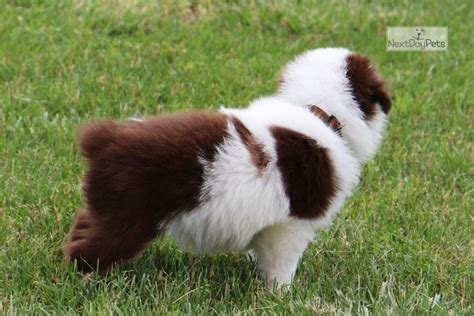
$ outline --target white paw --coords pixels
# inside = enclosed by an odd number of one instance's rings
[[[282,273],[278,271],[272,272],[268,272],[260,271],[260,275],[262,279],[266,282],[267,287],[271,290],[283,289],[284,288],[289,288],[291,284],[293,277],[294,276],[290,273]]]
[[[247,255],[251,262],[255,263],[256,261],[257,263],[257,256],[254,250],[252,249],[251,249],[247,251]]]

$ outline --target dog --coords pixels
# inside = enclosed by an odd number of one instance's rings
[[[201,111],[180,113],[124,122],[107,120],[87,124],[79,130],[79,146],[88,163],[88,168],[82,182],[88,206],[79,211],[71,228],[63,251],[67,261],[75,262],[79,271],[105,273],[117,262],[131,259],[141,252],[155,237],[163,235],[170,237],[186,250],[206,254],[234,251],[253,251],[261,276],[271,288],[289,285],[292,281],[300,258],[318,230],[328,226],[358,183],[362,165],[374,156],[383,138],[391,105],[391,98],[386,84],[368,58],[343,48],[324,48],[309,51],[297,57],[284,68],[276,94],[254,100],[246,109],[223,108],[219,111]]]

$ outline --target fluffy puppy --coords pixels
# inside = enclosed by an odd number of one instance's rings
[[[328,225],[358,182],[362,163],[373,156],[382,139],[391,102],[385,85],[367,58],[344,49],[314,49],[298,57],[284,68],[278,93],[274,96],[257,99],[244,109],[222,109],[218,112],[188,112],[126,122],[103,121],[84,126],[79,132],[79,145],[88,162],[88,168],[83,183],[88,206],[79,212],[71,228],[64,250],[66,260],[76,262],[80,271],[87,272],[94,270],[105,272],[116,262],[133,258],[158,235],[168,235],[184,248],[199,253],[212,253],[228,251],[253,251],[261,274],[270,287],[285,285],[291,282],[301,256],[317,230]]]

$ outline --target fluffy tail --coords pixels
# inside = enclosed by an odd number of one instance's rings
[[[92,159],[98,156],[100,152],[107,148],[109,144],[115,142],[118,136],[119,128],[119,123],[112,121],[101,121],[84,125],[79,129],[78,136],[78,141],[82,152],[86,158]]]

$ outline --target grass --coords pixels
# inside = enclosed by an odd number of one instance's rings
[[[473,135],[473,11],[467,1],[451,1],[442,5],[437,1],[370,2],[252,1],[83,1],[0,0],[0,290],[0,314],[42,314],[85,313],[116,314],[171,313],[228,314],[232,313],[325,314],[350,313],[397,314],[428,313],[473,315]],[[84,204],[78,185],[85,166],[74,145],[75,131],[80,122],[103,117],[120,118],[202,108],[216,109],[219,105],[244,106],[253,98],[275,92],[280,68],[296,54],[313,47],[344,46],[372,57],[391,84],[395,97],[387,139],[375,160],[366,166],[362,183],[330,229],[324,231],[305,254],[290,292],[277,294],[266,291],[250,261],[242,253],[203,257],[181,252],[169,241],[159,240],[132,262],[121,266],[104,279],[91,275],[84,279],[62,261],[61,246],[75,211]],[[437,25],[449,27],[449,52],[385,52],[385,27],[392,25]]]

